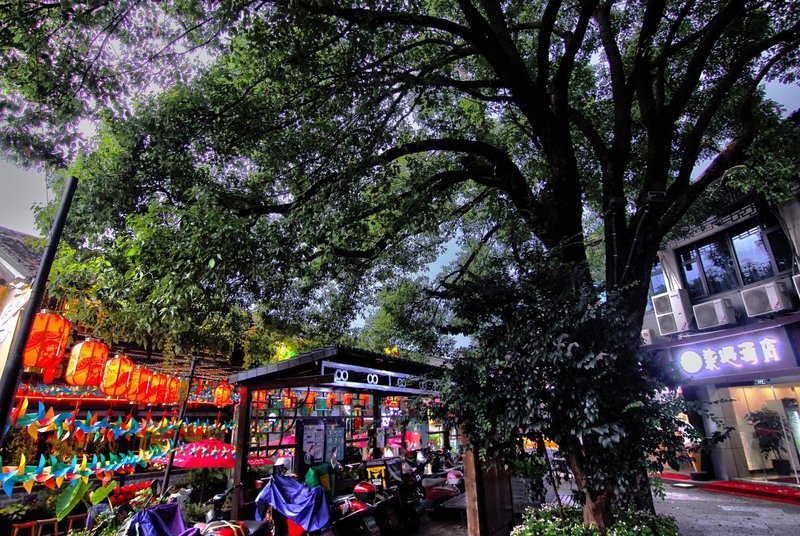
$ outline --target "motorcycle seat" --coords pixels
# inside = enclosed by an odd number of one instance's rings
[[[446,477],[436,477],[434,478],[423,478],[422,482],[422,486],[426,488],[436,487],[444,485],[447,481]]]

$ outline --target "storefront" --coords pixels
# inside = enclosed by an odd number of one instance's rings
[[[706,434],[729,427],[733,428],[729,439],[714,449],[711,458],[715,479],[728,480],[739,478],[800,483],[800,370],[798,356],[800,337],[800,314],[795,313],[747,326],[687,337],[666,346],[671,365],[678,371],[685,397],[706,403],[713,416],[703,419]]]
[[[418,409],[420,403],[438,396],[441,370],[429,365],[400,358],[341,346],[332,346],[310,352],[284,361],[235,374],[229,380],[240,387],[241,401],[238,407],[236,446],[238,455],[234,478],[236,484],[247,482],[254,468],[281,463],[297,474],[305,475],[311,467],[328,462],[332,457],[344,464],[402,454],[404,450],[430,446],[448,448],[451,444],[450,431],[428,420],[427,412]],[[243,493],[234,504],[238,507],[244,499]]]

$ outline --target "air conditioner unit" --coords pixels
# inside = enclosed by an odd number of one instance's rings
[[[791,307],[791,301],[788,295],[788,290],[783,282],[775,281],[769,283],[741,291],[741,294],[748,317],[752,317],[767,314],[788,309]]]
[[[648,328],[641,330],[641,336],[642,344],[646,346],[653,344],[655,336],[654,330]]]
[[[652,296],[652,301],[660,334],[664,336],[689,330],[692,317],[692,310],[687,291],[683,288]]]
[[[722,298],[693,306],[694,315],[699,329],[705,329],[735,323],[736,319],[735,310],[730,299]]]

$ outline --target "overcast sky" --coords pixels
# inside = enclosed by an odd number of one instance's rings
[[[0,226],[28,233],[35,234],[33,205],[46,203],[48,199],[48,194],[46,190],[44,174],[33,169],[27,170],[0,159]],[[767,94],[782,105],[790,112],[800,107],[800,88],[796,85],[783,85],[775,83],[768,85]]]
[[[31,234],[37,234],[34,225],[34,214],[32,208],[34,204],[44,204],[48,201],[44,174],[33,169],[26,170],[6,161],[0,160],[0,226]]]

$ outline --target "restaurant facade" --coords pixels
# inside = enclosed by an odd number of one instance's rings
[[[694,454],[694,464],[687,464],[681,471],[722,480],[749,479],[800,483],[800,358],[800,301],[796,251],[800,245],[800,203],[797,199],[775,206],[751,197],[736,201],[725,213],[711,218],[663,249],[651,274],[650,297],[642,331],[643,344],[662,352],[665,366],[675,373],[686,398],[700,403],[709,413],[691,424],[704,428],[705,434],[731,429],[729,438],[707,454]]]

